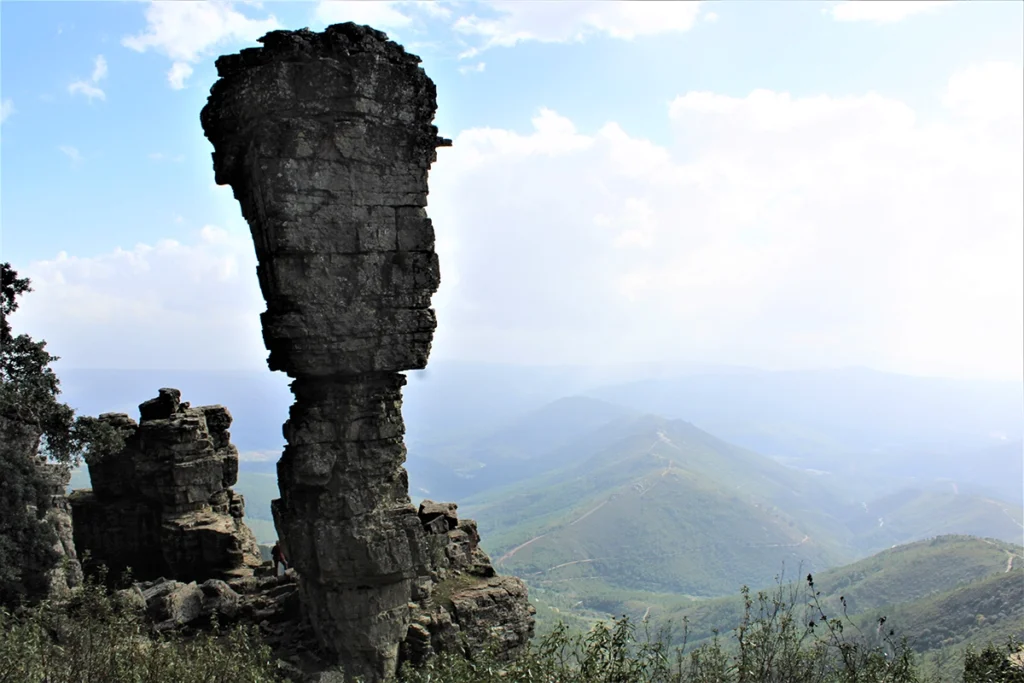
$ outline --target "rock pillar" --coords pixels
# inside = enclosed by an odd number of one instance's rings
[[[436,90],[415,57],[374,29],[349,23],[328,27],[324,32],[274,31],[259,39],[263,46],[217,59],[218,76],[200,120],[212,145],[216,183],[230,185],[251,228],[258,260],[258,278],[268,308],[261,318],[270,367],[290,375],[295,401],[283,431],[288,442],[278,466],[281,498],[274,503],[275,521],[286,555],[299,574],[303,602],[320,642],[344,664],[348,673],[379,681],[395,669],[401,643],[410,628],[413,583],[425,570],[423,526],[408,496],[401,404],[402,370],[425,368],[436,321],[429,302],[440,281],[432,226],[426,214],[428,170],[439,146],[448,145],[431,122],[436,110]]]

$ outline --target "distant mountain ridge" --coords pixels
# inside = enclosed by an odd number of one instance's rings
[[[478,520],[489,550],[503,567],[529,577],[557,573],[557,581],[574,577],[596,577],[620,587],[705,595],[730,593],[744,583],[758,583],[772,576],[783,560],[824,567],[852,558],[832,537],[841,530],[837,522],[818,512],[811,499],[820,489],[817,479],[721,441],[684,421],[644,416],[605,429],[619,431],[616,439],[591,452],[582,447],[563,467],[498,491],[490,491],[465,499],[463,507]]]

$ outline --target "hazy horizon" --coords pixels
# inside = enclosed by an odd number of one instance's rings
[[[425,369],[401,371],[411,382],[423,380],[439,367],[459,365],[469,366],[578,371],[628,371],[636,368],[638,377],[654,374],[671,377],[675,374],[705,373],[709,374],[728,373],[766,373],[775,374],[864,372],[924,379],[976,382],[989,382],[999,384],[1024,384],[1024,377],[997,378],[924,374],[891,371],[859,365],[804,367],[761,367],[681,360],[674,362],[649,363],[641,361],[623,361],[618,363],[596,364],[581,364],[525,362],[521,363],[483,360],[463,360],[455,358],[434,359],[432,355]],[[224,367],[157,367],[71,366],[59,360],[52,365],[59,376],[61,371],[76,372],[80,371],[99,372],[103,371],[193,373],[256,374],[260,373],[292,379],[280,371],[271,371],[267,366],[238,368]],[[48,350],[54,354],[52,346],[48,345]]]

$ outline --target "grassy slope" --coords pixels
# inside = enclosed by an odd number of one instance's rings
[[[839,611],[839,595],[845,598],[850,616],[861,615],[866,627],[878,616],[888,616],[887,623],[915,641],[913,645],[923,651],[931,649],[933,642],[921,637],[928,624],[948,624],[938,630],[944,635],[935,642],[945,646],[954,645],[971,636],[966,627],[979,613],[987,616],[990,636],[1015,624],[1019,633],[1024,627],[1024,601],[1005,602],[1024,589],[1024,548],[994,540],[962,536],[946,536],[899,546],[845,566],[815,574],[815,588],[826,611],[831,614]],[[689,621],[691,641],[700,641],[712,635],[713,631],[727,632],[741,619],[743,608],[742,599],[733,596],[697,602],[670,604],[652,609],[651,617],[658,622],[682,623],[684,618]],[[1011,556],[1014,561],[1012,571],[1006,572]]]
[[[463,512],[479,520],[484,543],[503,570],[527,576],[533,585],[554,587],[573,578],[596,577],[618,588],[709,595],[733,594],[742,584],[768,582],[782,564],[824,567],[846,559],[832,539],[842,529],[815,508],[816,479],[720,441],[684,422],[645,417],[632,424],[630,435],[560,471],[469,501]]]

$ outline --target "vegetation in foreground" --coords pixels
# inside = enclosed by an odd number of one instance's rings
[[[222,632],[217,626],[209,632],[190,636],[152,633],[143,613],[112,596],[98,581],[86,583],[66,601],[44,601],[33,607],[13,612],[0,608],[0,683],[268,683],[283,680],[276,675],[277,667],[270,650],[253,630],[238,627]]]
[[[728,636],[718,636],[696,648],[672,647],[670,632],[650,633],[644,621],[639,629],[627,618],[598,622],[586,633],[574,634],[561,625],[535,643],[515,662],[502,661],[497,650],[478,652],[470,659],[449,655],[435,658],[419,669],[405,667],[392,683],[779,683],[922,683],[939,679],[924,676],[908,644],[880,620],[870,631],[861,630],[844,614],[826,615],[810,575],[803,592],[780,582],[771,593],[743,591],[744,611],[740,624]],[[0,683],[284,683],[288,679],[255,629],[238,626],[223,631],[215,623],[210,631],[196,634],[153,634],[139,608],[123,602],[96,580],[79,589],[66,601],[48,601],[14,611],[0,609]],[[1024,683],[1020,643],[1011,640],[1004,648],[989,645],[979,652],[969,648],[962,657],[958,676],[943,679],[974,683]]]

